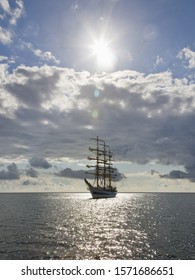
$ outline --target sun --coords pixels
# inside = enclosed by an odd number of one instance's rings
[[[111,48],[109,44],[109,43],[102,39],[100,40],[95,40],[94,44],[92,46],[92,54],[96,59],[96,63],[99,70],[112,70],[114,66],[115,62],[115,58],[114,53]]]

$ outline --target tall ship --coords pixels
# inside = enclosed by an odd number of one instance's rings
[[[89,147],[90,155],[88,156],[88,160],[93,164],[87,164],[86,167],[90,170],[86,172],[92,180],[88,181],[86,178],[84,179],[92,196],[92,198],[96,199],[101,198],[112,198],[116,196],[117,194],[117,188],[113,185],[117,175],[116,173],[117,169],[113,167],[113,155],[110,150],[110,147],[106,144],[104,140],[99,139],[99,137],[90,139],[93,141],[92,147]]]

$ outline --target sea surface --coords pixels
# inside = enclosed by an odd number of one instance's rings
[[[146,193],[118,194],[117,198],[95,200],[90,198],[90,193],[34,193],[30,194],[0,194],[0,259],[5,260],[11,259],[15,260],[24,259],[69,259],[73,260],[80,259],[172,259],[195,259],[195,194],[159,193]]]

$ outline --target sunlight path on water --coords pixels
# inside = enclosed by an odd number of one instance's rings
[[[64,202],[60,199],[57,203],[57,207],[53,213],[54,217],[50,216],[52,225],[54,218],[56,225],[55,238],[58,242],[60,246],[57,249],[56,254],[61,258],[90,259],[122,259],[135,257],[140,258],[143,256],[143,252],[147,251],[146,257],[151,257],[155,255],[154,249],[153,251],[147,242],[147,234],[142,228],[142,224],[138,220],[142,205],[139,205],[138,200],[141,199],[134,194],[130,195],[126,198],[125,195],[120,195],[114,199],[104,199],[98,200],[88,199],[89,195],[83,195],[79,194],[69,199],[66,198]],[[65,246],[67,250],[63,250]],[[52,252],[48,252],[49,256]],[[52,236],[53,229],[51,233]]]
[[[90,193],[84,193],[70,194],[62,193],[34,193],[30,194],[2,194],[0,197],[0,259],[120,259],[195,259],[194,250],[195,238],[194,234],[195,226],[195,220],[194,197],[192,194],[154,194],[150,193],[124,194],[119,193],[116,198],[95,200],[90,198]]]

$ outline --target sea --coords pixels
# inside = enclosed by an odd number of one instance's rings
[[[115,259],[132,260],[176,260],[180,259],[185,260],[195,259],[195,193],[119,193],[116,198],[95,200],[90,198],[90,193],[0,193],[0,260],[46,260],[50,259],[57,260],[117,260]]]

